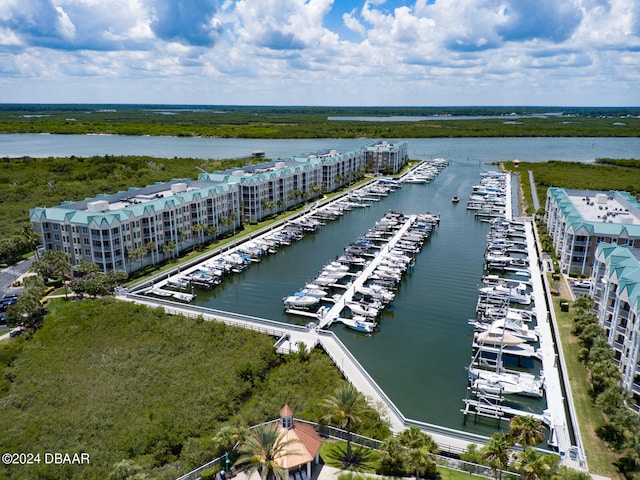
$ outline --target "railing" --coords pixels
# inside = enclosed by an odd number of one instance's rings
[[[223,455],[189,472],[177,478],[176,480],[196,480],[200,479],[200,473],[204,470],[212,467],[217,465],[220,466],[221,470],[227,470],[227,455]]]
[[[433,458],[436,464],[443,467],[493,479],[496,473],[499,472],[501,478],[507,480],[519,480],[520,474],[508,471],[495,471],[490,467],[465,461],[445,455],[438,454],[434,454]],[[383,441],[343,430],[339,428],[301,419],[294,418],[295,422],[307,424],[313,426],[321,437],[337,440],[350,440],[352,444],[370,449],[381,450]],[[222,456],[180,477],[175,480],[197,480],[201,471],[216,465],[219,465],[224,471],[227,467],[225,463],[226,457]],[[277,419],[266,422],[250,427],[252,429],[264,426],[271,425],[281,422]],[[440,448],[440,452],[446,453]]]

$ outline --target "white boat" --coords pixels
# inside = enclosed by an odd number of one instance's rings
[[[328,293],[327,291],[317,287],[313,288],[306,288],[302,289],[297,293],[300,293],[304,295],[309,296],[320,298],[322,298],[326,297]]]
[[[167,280],[167,285],[171,286],[176,288],[185,289],[189,286],[189,282],[186,280],[178,278],[178,279],[174,278],[170,278],[172,279]]]
[[[335,283],[338,279],[335,277],[324,275],[320,275],[320,276],[316,278],[313,282],[318,285],[322,287],[331,285]]]
[[[283,298],[283,302],[287,308],[308,308],[320,302],[320,298],[312,296],[303,294],[294,294]]]
[[[527,325],[524,324],[522,320],[517,320],[505,318],[495,320],[491,323],[485,323],[476,321],[472,322],[477,331],[486,331],[491,330],[497,335],[501,335],[503,331],[523,340],[527,342],[534,342],[538,341],[538,334],[534,331],[529,329]]]
[[[370,318],[374,318],[378,316],[381,308],[377,308],[371,305],[364,305],[360,303],[356,302],[346,302],[345,306],[350,309],[353,314]]]
[[[486,295],[492,295],[508,297],[511,302],[527,305],[531,303],[531,297],[527,292],[526,284],[520,283],[513,287],[509,287],[502,285],[497,285],[480,288],[479,291]]]
[[[523,340],[503,330],[499,331],[494,331],[476,332],[474,335],[473,347],[479,349],[478,350],[499,355],[506,354],[530,358],[531,357],[539,357],[539,353],[533,346],[528,344]]]
[[[473,387],[483,392],[495,394],[516,394],[539,398],[543,397],[544,379],[525,372],[514,372],[492,371],[472,367],[468,369],[469,378],[472,382]]]
[[[361,332],[366,333],[370,333],[374,331],[377,325],[376,322],[369,321],[365,317],[359,316],[355,316],[351,319],[345,318],[338,318],[334,321],[339,321],[349,328]]]
[[[356,289],[357,293],[370,296],[375,299],[378,299],[387,303],[393,301],[395,295],[390,291],[378,285],[372,285],[368,287],[363,286]]]

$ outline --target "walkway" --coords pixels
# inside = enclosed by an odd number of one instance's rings
[[[587,468],[583,453],[572,442],[569,426],[570,420],[567,416],[566,402],[571,403],[571,397],[565,400],[565,391],[563,387],[554,337],[552,330],[546,297],[547,293],[544,287],[536,245],[532,222],[527,222],[525,227],[528,249],[529,261],[538,331],[542,358],[545,386],[545,395],[547,402],[547,408],[545,412],[550,421],[551,437],[550,441],[555,443],[566,465],[580,469]],[[579,432],[574,432],[577,439],[577,444],[581,445],[579,438]],[[569,390],[569,385],[564,387]],[[568,410],[572,410],[571,404]]]
[[[534,211],[538,211],[540,209],[540,205],[535,184],[533,173],[530,169],[528,173],[533,205]]]

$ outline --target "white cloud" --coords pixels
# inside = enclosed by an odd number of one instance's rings
[[[222,103],[300,103],[371,103],[398,104],[459,103],[478,95],[475,104],[489,98],[530,104],[530,99],[561,99],[574,78],[591,87],[594,101],[604,101],[602,94],[619,101],[621,94],[612,95],[602,84],[637,85],[640,60],[640,3],[636,0],[343,0],[223,0],[137,0],[5,0],[0,3],[0,101],[29,100],[29,94],[19,78],[38,78],[71,88],[75,79],[92,80],[106,90],[101,96],[114,95],[107,90],[118,85],[118,97],[136,91],[136,100],[156,94],[158,103],[176,101],[191,93],[180,92],[179,84],[189,84],[193,96],[190,103],[219,98]],[[617,90],[629,96],[628,104],[639,104],[640,94],[630,87]],[[340,24],[349,41],[330,29],[329,16]],[[158,94],[164,87],[173,97]],[[155,87],[144,89],[145,81]]]

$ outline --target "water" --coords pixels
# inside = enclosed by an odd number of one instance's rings
[[[343,253],[344,247],[362,235],[389,210],[400,211],[406,214],[428,212],[441,214],[441,222],[417,257],[414,269],[403,278],[394,301],[381,315],[379,331],[370,336],[355,332],[339,324],[329,327],[335,332],[403,413],[407,417],[453,428],[463,428],[461,411],[467,385],[465,368],[471,360],[472,327],[466,321],[474,317],[479,285],[483,272],[483,256],[486,245],[487,224],[475,220],[472,212],[466,210],[464,203],[453,204],[450,199],[457,194],[464,200],[487,166],[471,161],[463,160],[454,162],[429,184],[407,184],[380,202],[372,202],[371,208],[351,210],[338,221],[330,222],[316,232],[251,266],[244,272],[210,292],[201,291],[195,299],[195,304],[277,320],[306,324],[309,320],[304,317],[289,316],[284,312],[282,298],[294,292],[316,277],[324,265]],[[524,407],[540,411],[543,407],[540,401],[528,401]],[[493,426],[473,429],[470,424],[467,429],[485,433],[493,431]]]
[[[408,139],[411,159],[448,158],[454,162],[429,185],[409,184],[370,208],[353,210],[337,222],[329,223],[317,232],[252,266],[240,276],[235,276],[208,294],[201,291],[196,301],[203,305],[277,320],[306,323],[304,319],[289,317],[284,313],[281,299],[314,278],[323,266],[341,253],[346,245],[361,235],[390,209],[410,214],[428,211],[441,214],[441,223],[418,256],[414,270],[404,278],[394,301],[382,315],[379,332],[367,337],[338,325],[331,327],[393,401],[407,417],[453,428],[462,428],[462,400],[466,394],[466,367],[471,359],[472,328],[466,322],[474,315],[483,262],[487,225],[477,221],[464,207],[464,200],[487,163],[517,158],[528,161],[564,160],[591,162],[597,157],[631,158],[640,156],[640,138],[467,138],[463,139]],[[35,156],[147,155],[161,157],[230,158],[249,154],[252,150],[263,149],[269,158],[288,157],[325,148],[354,149],[370,142],[366,140],[271,140],[63,135],[10,135],[0,135],[0,157]],[[544,401],[527,400],[520,407],[538,412],[544,408]],[[474,427],[470,421],[466,429],[491,434],[495,424]],[[456,193],[463,201],[456,205],[450,201]]]
[[[64,157],[73,155],[83,157],[98,155],[141,155],[167,158],[182,157],[223,159],[249,155],[253,150],[264,150],[268,158],[283,158],[316,152],[322,149],[355,149],[374,141],[363,139],[324,139],[290,140],[195,138],[89,135],[7,134],[0,134],[0,158],[28,156],[37,157]],[[428,159],[443,157],[453,160],[466,159],[481,162],[509,161],[517,158],[528,161],[564,160],[569,161],[592,162],[597,158],[638,158],[640,154],[640,138],[465,138],[459,139],[440,138],[436,139],[403,139],[409,142],[409,155],[411,159]]]

